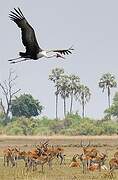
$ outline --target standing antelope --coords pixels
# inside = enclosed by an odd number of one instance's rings
[[[40,156],[36,155],[29,154],[28,157],[27,169],[28,171],[31,167],[33,170],[36,170],[37,165],[41,165],[42,169],[42,173],[43,171],[44,164],[46,164],[46,162],[49,166],[50,169],[52,164],[51,163],[54,158],[55,158],[55,154],[51,153],[48,154],[41,154]]]
[[[96,157],[98,153],[98,150],[94,147],[90,147],[90,140],[88,144],[89,145],[83,145],[83,144],[82,140],[80,145],[83,149],[83,153],[80,155],[80,159],[82,163],[83,167],[83,173],[85,173],[87,168],[88,170],[91,162],[91,159]]]
[[[43,151],[43,152],[48,154],[51,153],[55,154],[56,157],[61,159],[60,164],[60,165],[64,162],[65,158],[65,155],[62,153],[64,153],[64,149],[63,148],[58,146],[57,147],[51,146],[53,147],[48,147],[48,139],[46,142],[42,143],[41,144],[41,148]]]
[[[8,167],[10,162],[12,166],[12,167],[16,165],[16,163],[13,149],[9,147],[7,148],[3,151],[4,157],[4,166],[6,166],[7,165]]]

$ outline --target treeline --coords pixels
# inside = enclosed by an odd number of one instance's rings
[[[66,117],[68,113],[71,114],[76,112],[77,110],[74,109],[74,104],[76,100],[78,103],[78,108],[79,110],[81,105],[82,107],[82,111],[81,115],[84,120],[85,116],[85,107],[86,103],[88,103],[90,99],[93,94],[91,94],[91,90],[86,85],[82,83],[80,78],[78,75],[65,73],[63,68],[54,68],[56,69],[52,69],[51,73],[48,78],[51,82],[52,81],[55,88],[55,92],[54,93],[56,101],[55,106],[55,111],[54,116],[57,120],[59,119],[58,110],[61,107],[58,107],[58,102],[61,98],[63,101],[63,105],[64,117]],[[0,82],[0,89],[3,95],[0,99],[0,109],[4,114],[4,123],[6,124],[10,121],[10,116],[15,117],[19,117],[24,116],[28,118],[40,115],[45,107],[45,106],[46,105],[42,106],[39,100],[32,98],[34,97],[30,94],[25,93],[19,95],[21,96],[17,96],[17,93],[19,93],[21,89],[15,89],[14,85],[16,84],[17,75],[15,75],[14,71],[10,70],[9,74],[8,79],[2,82]],[[111,104],[111,89],[117,87],[117,83],[114,75],[110,74],[111,73],[106,73],[101,77],[98,83],[98,87],[102,88],[103,93],[106,89],[107,90],[108,100],[108,108],[105,112],[107,116],[106,117],[111,120],[111,116],[117,116],[116,110],[117,112],[116,102],[115,105],[115,109]],[[67,103],[67,99],[70,104],[70,105],[68,109],[66,105]]]
[[[105,120],[92,120],[88,118],[82,118],[77,114],[71,114],[69,115],[68,115],[62,120],[48,119],[47,117],[37,118],[16,117],[12,118],[10,122],[5,125],[4,124],[2,121],[2,114],[0,117],[0,134],[13,135],[46,135],[46,136],[58,134],[56,135],[68,135],[72,136],[79,135],[109,135],[118,134],[118,125],[117,127],[118,122],[117,121]]]
[[[74,101],[78,101],[82,107],[82,116],[84,119],[85,115],[85,106],[87,102],[89,102],[91,95],[90,89],[85,85],[81,83],[80,78],[78,75],[72,74],[67,74],[65,73],[63,68],[54,68],[56,69],[52,69],[52,71],[50,75],[49,76],[49,80],[51,80],[54,84],[55,90],[56,104],[55,102],[56,115],[56,119],[58,119],[58,104],[59,98],[60,96],[63,101],[63,106],[64,114],[65,118],[68,112],[69,113],[71,114],[73,111],[73,107]],[[70,101],[70,108],[68,109],[66,108],[66,104],[68,98]]]
[[[58,103],[59,97],[61,97],[63,101],[64,116],[66,117],[66,114],[69,113],[75,112],[73,108],[74,101],[80,102],[79,103],[78,107],[82,106],[82,116],[84,119],[85,115],[85,107],[86,103],[88,103],[92,95],[93,97],[94,95],[95,94],[91,94],[91,89],[90,91],[89,87],[82,83],[80,78],[78,75],[65,73],[63,67],[62,69],[58,68],[54,68],[49,76],[49,80],[50,80],[54,83],[56,100],[55,108],[56,110],[56,119],[58,119]],[[117,87],[117,82],[114,75],[113,75],[109,73],[104,73],[98,82],[98,87],[102,89],[102,92],[107,92],[108,108],[109,110],[111,107],[111,89]],[[69,99],[70,101],[70,109],[66,109],[66,100]],[[109,119],[111,119],[111,114],[109,113],[109,116],[106,117]],[[108,111],[105,111],[105,113],[108,112]]]
[[[63,135],[107,135],[118,134],[118,128],[117,124],[118,114],[118,92],[116,92],[111,104],[111,89],[116,87],[117,83],[114,76],[109,73],[104,74],[101,78],[98,83],[98,87],[100,87],[103,92],[107,89],[108,101],[108,107],[105,111],[105,115],[103,120],[97,120],[86,118],[85,113],[85,106],[89,101],[91,96],[91,92],[89,88],[81,83],[79,76],[72,74],[65,74],[64,69],[54,68],[49,76],[49,80],[52,81],[55,88],[55,93],[54,91],[56,101],[55,106],[56,113],[54,113],[55,119],[50,119],[47,117],[39,117],[46,106],[41,104],[39,100],[36,99],[30,94],[25,93],[18,96],[16,96],[20,89],[15,89],[14,85],[16,81],[17,77],[12,70],[9,73],[8,80],[4,81],[0,84],[0,89],[2,90],[3,96],[0,101],[0,134],[15,135],[47,135],[47,136],[56,134]],[[58,113],[58,101],[62,99],[63,101],[64,118],[60,120]],[[80,108],[80,104],[82,107],[82,114],[77,114],[74,108],[75,101],[79,102],[78,108]],[[70,101],[70,106],[68,110],[66,106],[67,99],[71,100]]]

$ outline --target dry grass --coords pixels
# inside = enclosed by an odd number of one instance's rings
[[[34,137],[36,138],[30,137],[1,137],[0,140],[0,152],[1,156],[0,161],[0,180],[106,180],[110,179],[109,175],[105,171],[97,172],[99,171],[93,172],[88,172],[85,174],[82,173],[82,168],[70,168],[68,167],[72,157],[75,153],[81,153],[82,149],[79,147],[80,141],[82,138],[87,143],[90,138],[91,142],[94,146],[99,146],[96,148],[105,153],[107,149],[108,156],[108,160],[113,156],[114,152],[116,151],[118,146],[118,142],[116,137],[88,137],[80,137],[76,138],[72,137],[67,138],[57,137]],[[30,149],[33,145],[38,144],[41,140],[42,139],[48,139],[46,138],[50,139],[50,144],[56,144],[63,145],[65,150],[66,158],[66,164],[61,166],[59,164],[56,160],[54,160],[53,165],[53,169],[49,171],[49,167],[46,165],[44,168],[44,173],[41,172],[41,170],[40,165],[37,170],[37,171],[32,172],[34,171],[27,172],[25,168],[24,167],[24,163],[22,160],[18,162],[18,168],[4,167],[3,164],[2,151],[6,146],[10,145],[12,146],[17,145],[21,147],[21,149]],[[116,171],[114,173],[114,177],[111,179],[118,179],[118,172]],[[107,160],[106,164],[108,167],[108,162]]]

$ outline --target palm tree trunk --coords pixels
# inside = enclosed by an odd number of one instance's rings
[[[72,92],[71,96],[70,109],[70,115],[72,113],[73,101],[73,94]]]
[[[110,109],[110,88],[108,86],[108,106]]]
[[[109,110],[111,106],[110,99],[110,87],[108,87],[108,106]],[[109,121],[111,118],[111,112],[109,115]]]
[[[82,116],[83,120],[85,116],[85,105],[83,101],[82,103]]]
[[[64,97],[63,101],[64,99],[64,115],[66,118],[66,101]]]
[[[56,120],[58,120],[58,94],[56,94]]]
[[[85,112],[85,102],[84,97],[84,93],[82,93],[82,117],[84,120]]]

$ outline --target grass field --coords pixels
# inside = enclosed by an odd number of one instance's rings
[[[0,139],[0,180],[99,180],[110,179],[106,172],[103,169],[101,172],[97,171],[93,172],[88,172],[85,174],[82,173],[82,167],[78,168],[70,168],[68,167],[73,155],[77,153],[81,153],[82,152],[82,148],[80,146],[80,142],[82,139],[84,143],[88,143],[88,140],[90,140],[91,144],[97,147],[97,149],[101,152],[107,152],[108,158],[107,163],[106,161],[106,166],[108,166],[108,162],[109,160],[118,149],[118,137],[116,136],[90,137],[79,136],[77,137],[61,137],[63,136],[53,137],[13,137],[1,136]],[[9,145],[11,146],[15,146],[15,145],[19,146],[22,150],[26,150],[30,149],[37,144],[39,144],[41,140],[45,140],[43,139],[49,139],[49,144],[52,145],[60,145],[64,147],[64,150],[66,155],[65,164],[60,166],[56,159],[53,161],[51,171],[47,165],[45,165],[43,174],[41,171],[41,167],[39,165],[37,170],[33,172],[34,171],[31,171],[27,172],[24,166],[24,163],[21,159],[18,163],[18,166],[13,168],[9,167],[4,167],[3,164],[3,149]],[[117,169],[114,173],[112,180],[113,179],[114,179],[118,180],[118,173]]]

